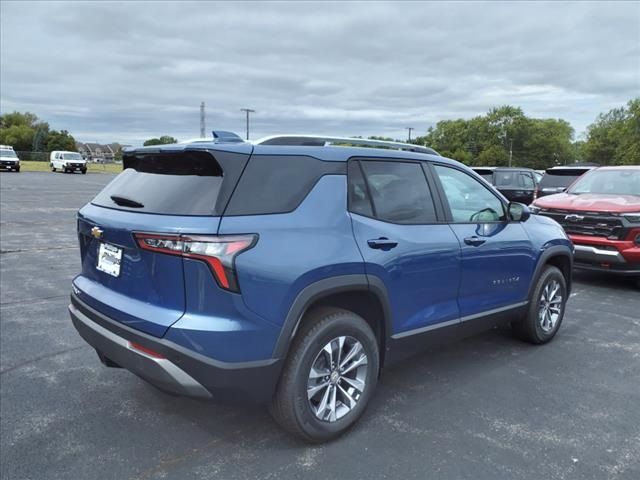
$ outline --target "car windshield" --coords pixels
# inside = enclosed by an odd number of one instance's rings
[[[0,150],[0,157],[13,158],[17,158],[17,157],[16,153],[12,150],[6,150],[2,149],[4,150]]]
[[[63,153],[63,158],[66,160],[83,160],[82,156],[78,153],[65,153],[64,155]]]
[[[623,195],[633,195],[640,196],[640,169],[619,169],[615,170],[593,170],[579,179],[568,191],[570,194],[585,194],[589,193],[594,194]]]

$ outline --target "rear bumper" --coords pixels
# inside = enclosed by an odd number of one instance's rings
[[[84,340],[92,346],[103,356],[161,389],[172,393],[193,397],[225,401],[266,402],[272,397],[281,370],[281,362],[276,359],[239,363],[230,363],[217,361],[189,350],[172,342],[154,337],[132,329],[109,318],[87,305],[72,294],[69,310],[73,324]],[[131,346],[132,342],[158,353],[160,357],[153,356]]]

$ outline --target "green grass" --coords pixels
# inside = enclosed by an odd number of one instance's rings
[[[88,163],[88,173],[118,173],[122,171],[122,164],[102,164]],[[37,172],[50,171],[49,162],[33,161],[20,161],[21,172]]]

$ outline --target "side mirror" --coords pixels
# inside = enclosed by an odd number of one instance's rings
[[[508,211],[509,217],[512,221],[523,222],[527,221],[530,217],[531,213],[528,207],[522,203],[514,202],[510,202],[508,206]]]

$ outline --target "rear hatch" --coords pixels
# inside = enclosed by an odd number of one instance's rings
[[[183,315],[185,308],[185,286],[182,257],[140,249],[133,235],[137,232],[156,234],[185,234],[216,235],[221,215],[251,152],[251,145],[228,146],[229,152],[190,146],[173,146],[160,149],[139,149],[126,154],[123,161],[124,171],[102,190],[91,203],[82,208],[78,215],[78,233],[81,252],[82,272],[74,281],[81,299],[100,312],[131,327],[159,337],[163,336],[168,328]]]
[[[560,167],[553,167],[546,170],[538,186],[538,197],[564,192],[571,184],[583,174],[594,167],[586,167],[582,168],[578,167],[568,167],[564,168]]]

